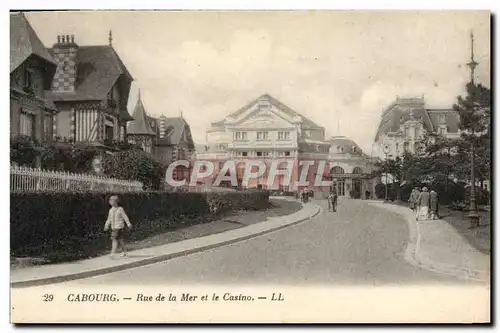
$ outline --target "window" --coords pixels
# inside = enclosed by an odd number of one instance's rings
[[[22,110],[21,109],[20,120],[20,134],[28,136],[34,139],[35,135],[35,115]]]
[[[357,151],[357,147],[355,146],[353,146],[352,149],[353,152],[356,152]]]
[[[340,152],[341,147],[339,146],[336,147],[337,152]]]
[[[446,121],[446,116],[444,115],[440,115],[439,118],[439,122],[440,124],[444,124]]]
[[[51,133],[52,135],[52,115],[48,113],[45,113],[44,116],[44,135],[46,140],[51,140],[52,136]]]
[[[247,156],[248,154],[248,152],[244,151],[245,152],[241,152],[242,157],[243,156]]]
[[[217,147],[218,150],[223,150],[221,151],[227,150],[228,146],[227,144],[218,144]]]
[[[33,86],[33,70],[29,68],[24,71],[24,88],[32,88]]]
[[[398,154],[399,150],[399,143],[397,143],[395,144],[396,154]]]
[[[245,132],[235,132],[235,140],[242,141],[246,140],[247,138],[247,133]]]
[[[362,168],[358,167],[354,167],[353,171],[351,172],[354,174],[362,174],[363,172]]]
[[[285,151],[284,154],[286,156],[290,156],[290,151]]]
[[[174,127],[173,126],[169,126],[165,131],[165,137],[168,137],[172,135],[174,131]]]
[[[289,140],[290,138],[290,132],[288,131],[279,131],[278,134],[278,140]]]
[[[257,132],[257,140],[267,140],[268,138],[268,132]]]
[[[261,157],[262,156],[262,152],[258,152],[256,153],[258,157]]]
[[[310,130],[305,130],[304,133],[305,138],[306,137],[310,137],[311,133]]]
[[[257,156],[260,157],[267,157],[269,156],[269,152],[257,152]]]
[[[404,145],[404,147],[405,151],[409,151],[410,145],[409,147],[409,142],[405,142]]]
[[[112,141],[114,138],[114,130],[113,126],[105,126],[105,139],[109,141]]]
[[[441,126],[440,128],[439,126],[438,133],[440,135],[444,135],[446,131],[445,132],[445,127]]]
[[[339,166],[336,166],[334,167],[330,170],[331,175],[332,174],[344,174],[344,170],[343,168]]]

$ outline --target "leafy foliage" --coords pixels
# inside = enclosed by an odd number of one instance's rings
[[[473,145],[474,150],[476,178],[479,180],[487,180],[491,178],[491,93],[490,89],[479,84],[477,85],[471,83],[467,85],[467,95],[464,97],[458,96],[456,104],[452,107],[460,115],[460,127],[463,131],[461,135],[462,141],[458,148],[457,154],[461,157],[464,168],[457,170],[457,173],[460,178],[465,179],[470,171],[470,157]],[[467,167],[463,164],[468,163]]]
[[[10,157],[11,161],[23,166],[34,166],[36,159],[39,155],[38,142],[34,140],[29,136],[19,135],[11,139],[10,148]]]
[[[460,116],[461,137],[457,139],[450,139],[435,133],[427,133],[424,138],[419,144],[417,154],[413,155],[406,152],[402,157],[376,162],[377,170],[374,175],[381,175],[386,172],[393,176],[395,185],[389,185],[389,198],[392,194],[390,190],[396,190],[396,196],[406,201],[412,187],[425,185],[434,189],[439,193],[440,199],[443,203],[459,202],[467,199],[470,189],[464,186],[470,181],[472,144],[474,146],[475,168],[476,180],[482,181],[491,179],[491,111],[490,100],[491,94],[489,89],[480,85],[468,84],[467,89],[467,96],[458,98],[453,108]],[[483,204],[488,203],[488,194],[478,188],[477,192],[477,202]],[[382,183],[377,190],[377,197],[385,197],[385,188]]]
[[[151,189],[159,189],[163,178],[165,169],[162,163],[157,160],[150,154],[138,149],[133,149],[126,151],[122,151],[105,157],[103,165],[105,174],[115,178],[141,181],[146,188]]]
[[[106,249],[109,245],[109,235],[101,232],[109,209],[108,202],[109,196],[115,193],[83,192],[60,193],[56,192],[13,192],[10,197],[11,203],[10,210],[11,248],[15,256],[33,255],[37,256],[49,252],[56,247],[70,247],[69,253],[79,253],[83,255],[90,252],[84,249],[95,248]],[[135,192],[119,194],[120,203],[124,208],[134,226],[134,230],[131,236],[135,240],[184,226],[189,223],[201,223],[215,217],[209,210],[210,203],[220,207],[214,214],[233,210],[245,210],[264,209],[268,207],[269,192],[265,191],[233,191],[229,192],[208,194],[200,193]]]

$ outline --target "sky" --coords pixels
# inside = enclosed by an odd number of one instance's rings
[[[182,114],[190,126],[196,144],[205,144],[205,134],[211,122],[220,120],[263,94],[268,93],[301,114],[326,128],[327,137],[338,135],[350,137],[366,152],[370,152],[382,111],[397,97],[414,97],[424,95],[428,108],[450,108],[458,95],[462,95],[470,73],[465,64],[470,58],[470,30],[475,34],[475,57],[480,66],[476,70],[476,81],[490,87],[490,13],[486,11],[224,11],[176,11],[140,12],[124,11],[102,12],[31,12],[26,15],[43,43],[49,47],[56,42],[58,34],[74,34],[78,45],[108,45],[108,32],[112,30],[114,47],[134,78],[128,106],[131,114],[136,103],[139,87],[148,115],[174,117]]]

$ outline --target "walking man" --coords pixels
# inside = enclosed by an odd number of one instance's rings
[[[328,198],[328,202],[329,212],[331,208],[333,212],[336,212],[338,195],[337,196],[337,191],[335,186],[333,186],[330,191]]]
[[[430,195],[430,209],[431,219],[438,219],[439,217],[439,212],[438,214],[439,208],[439,204],[437,192],[433,190],[431,190]]]

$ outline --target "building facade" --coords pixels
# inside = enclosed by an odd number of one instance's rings
[[[426,107],[425,101],[424,97],[418,98],[399,98],[399,97],[385,109],[382,114],[380,123],[374,141],[374,156],[385,159],[384,145],[386,147],[387,157],[392,158],[402,156],[405,151],[413,154],[417,152],[419,143],[428,132],[439,134],[451,139],[460,138],[459,124],[460,120],[458,113],[450,109],[431,109]]]
[[[169,118],[163,115],[157,118],[148,115],[139,91],[138,99],[132,117],[135,119],[129,122],[127,132],[127,142],[139,145],[143,150],[152,154],[166,166],[177,160],[191,160],[195,150],[194,143],[189,125],[183,117],[173,117]],[[192,167],[187,168],[179,165],[174,171],[173,178],[177,180],[190,179],[191,171]]]
[[[48,96],[47,92],[51,87],[57,66],[56,62],[40,40],[23,13],[10,14],[10,130],[11,138],[20,135],[29,137],[37,141],[46,141],[51,139],[53,135],[53,120],[57,114],[57,109]]]
[[[212,123],[206,134],[207,144],[201,150],[196,152],[196,159],[213,162],[216,174],[228,160],[235,161],[238,181],[241,181],[245,161],[255,159],[262,161],[267,165],[266,173],[259,179],[249,183],[247,187],[257,187],[295,191],[303,189],[313,190],[318,196],[325,196],[329,187],[315,185],[315,180],[335,180],[342,195],[346,196],[365,197],[367,191],[373,194],[373,183],[370,176],[371,172],[370,160],[352,140],[344,137],[335,137],[325,140],[325,129],[269,95],[265,94],[228,116],[223,120]],[[293,164],[289,185],[284,180],[284,176],[276,176],[272,181],[268,181],[270,163],[277,160]],[[300,186],[299,181],[306,163],[310,164],[304,180],[310,183],[306,186]]]
[[[133,78],[113,47],[110,32],[109,45],[81,46],[76,43],[74,36],[64,35],[57,36],[57,42],[48,50],[56,62],[57,66],[50,92],[50,97],[59,111],[53,122],[54,135],[70,142],[87,144],[107,149],[116,143],[125,141],[127,122],[133,119],[127,111],[127,104],[131,85]]]

